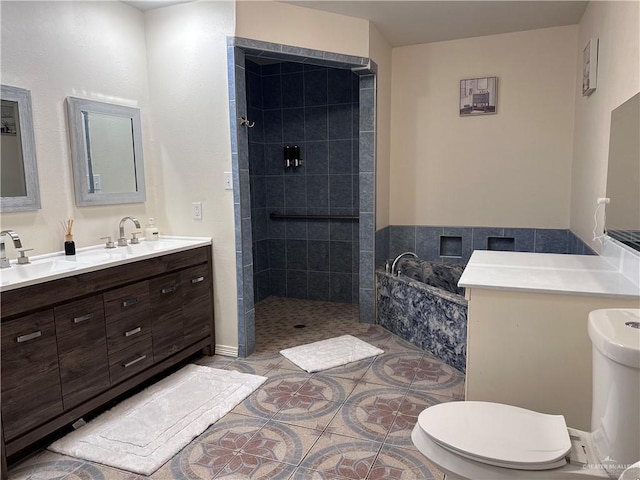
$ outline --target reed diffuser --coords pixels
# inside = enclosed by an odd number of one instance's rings
[[[62,223],[65,235],[64,249],[66,255],[76,255],[75,245],[72,234],[73,219],[69,219],[65,222],[63,221]]]

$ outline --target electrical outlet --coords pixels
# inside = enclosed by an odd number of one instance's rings
[[[202,220],[203,215],[202,208],[202,202],[193,202],[192,205],[192,216],[194,220]]]
[[[224,172],[224,189],[227,190],[233,190],[232,179],[232,173],[230,172]]]

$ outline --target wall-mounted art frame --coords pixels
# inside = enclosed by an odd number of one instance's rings
[[[497,77],[478,77],[480,78],[464,79],[460,81],[460,92],[459,113],[461,117],[466,116],[474,116],[492,114],[497,113]]]
[[[582,89],[582,96],[589,96],[597,87],[597,74],[598,52],[598,38],[592,38],[587,43],[583,51],[583,66]]]

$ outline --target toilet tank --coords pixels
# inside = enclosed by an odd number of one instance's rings
[[[588,333],[592,343],[593,387],[593,401],[591,427],[595,449],[599,460],[612,478],[617,478],[626,468],[640,459],[640,309],[604,309],[590,312],[588,322]]]

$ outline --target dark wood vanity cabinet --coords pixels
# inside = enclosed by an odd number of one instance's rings
[[[3,453],[10,457],[47,435],[65,426],[200,351],[211,355],[214,351],[214,336],[211,246],[205,246],[14,290],[2,293],[1,396]]]

